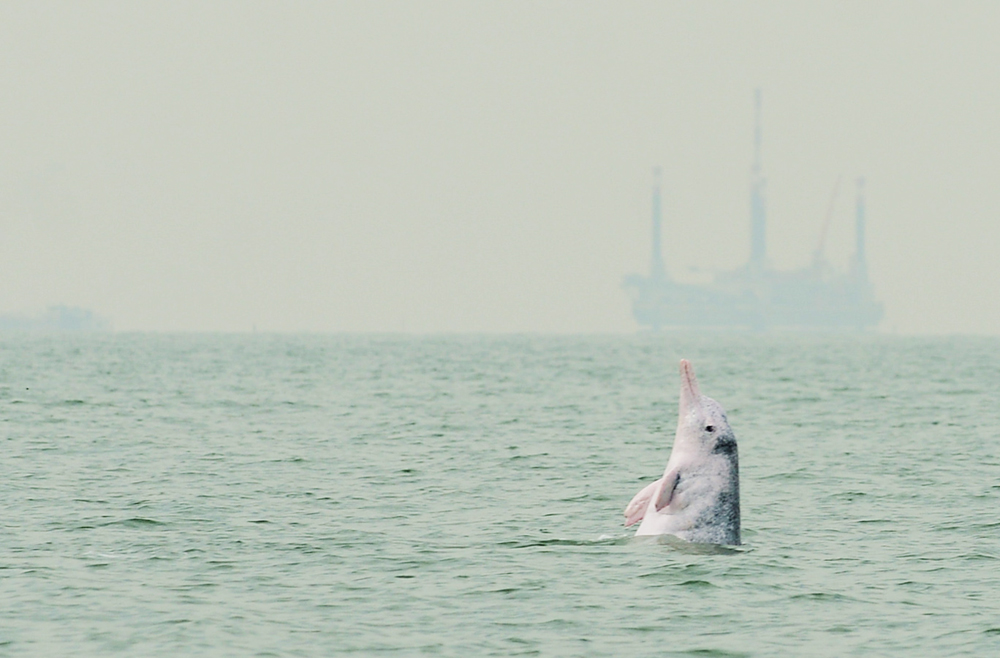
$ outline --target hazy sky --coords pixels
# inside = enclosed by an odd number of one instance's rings
[[[753,89],[763,89],[770,259],[781,269],[809,263],[837,176],[845,177],[827,244],[830,260],[844,269],[853,248],[853,178],[868,177],[869,273],[886,308],[885,331],[1000,333],[1000,3],[986,2],[252,2],[32,2],[0,3],[0,312],[35,311],[55,302],[85,306],[112,318],[117,330],[436,331],[630,332],[636,329],[620,279],[648,268],[650,170],[664,167],[665,261],[679,279],[742,265],[748,256]]]

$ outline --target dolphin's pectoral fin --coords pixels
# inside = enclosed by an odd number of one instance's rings
[[[679,479],[679,472],[673,469],[661,479],[663,485],[656,494],[655,507],[656,511],[661,511],[670,504]]]
[[[627,506],[624,513],[626,517],[625,526],[627,527],[642,520],[648,507],[649,502],[661,480],[657,480],[647,486],[637,493]]]

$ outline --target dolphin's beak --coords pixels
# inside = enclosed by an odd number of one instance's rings
[[[701,404],[701,395],[692,365],[688,360],[682,359],[680,362],[681,386],[679,404],[679,414],[682,419]]]

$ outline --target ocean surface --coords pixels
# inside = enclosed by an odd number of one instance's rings
[[[97,334],[0,337],[0,656],[908,656],[1000,656],[1000,339],[814,335],[457,336],[187,335]],[[723,404],[739,440],[744,545],[733,550],[633,538],[621,511],[639,488],[662,475],[675,429],[679,358],[692,359],[703,392]]]

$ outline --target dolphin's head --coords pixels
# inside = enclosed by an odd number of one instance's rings
[[[679,448],[687,453],[736,455],[736,438],[723,409],[716,401],[701,394],[690,362],[682,359],[680,363],[681,384],[677,432],[675,439],[675,450]]]

